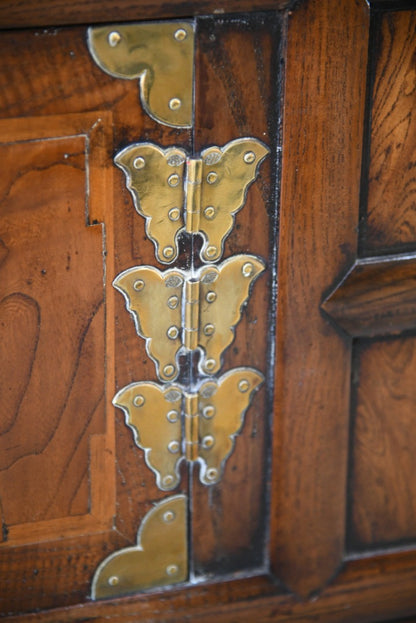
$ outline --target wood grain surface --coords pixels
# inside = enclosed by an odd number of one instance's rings
[[[385,12],[373,22],[373,44],[375,64],[371,103],[371,120],[368,181],[367,234],[363,245],[366,254],[371,252],[404,248],[415,248],[416,244],[416,46],[416,14],[410,11]]]

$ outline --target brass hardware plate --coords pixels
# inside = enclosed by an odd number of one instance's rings
[[[201,357],[200,370],[201,374],[214,374],[220,369],[222,353],[232,341],[234,336],[234,328],[240,319],[242,306],[249,296],[250,287],[265,267],[263,260],[253,255],[236,255],[215,266],[206,265],[194,272],[177,269],[169,269],[163,272],[151,266],[141,266],[130,268],[116,277],[113,284],[125,297],[127,310],[132,314],[138,335],[146,339],[146,350],[155,363],[158,376],[162,381],[174,381],[179,373],[176,357],[179,350],[183,347],[188,350],[201,348],[206,357]]]
[[[243,207],[249,186],[255,180],[260,165],[269,152],[268,148],[256,138],[241,138],[230,142],[222,148],[214,146],[204,150],[199,159],[190,159],[184,150],[176,147],[163,149],[151,143],[139,143],[128,146],[115,157],[115,162],[125,173],[128,187],[132,194],[137,212],[146,219],[146,233],[155,245],[157,258],[161,263],[170,264],[178,257],[178,234],[182,231],[202,235],[204,242],[200,255],[203,262],[213,262],[218,260],[223,252],[224,241],[231,231],[234,223],[234,215]]]
[[[92,586],[92,599],[111,597],[118,597],[157,586],[164,586],[186,581],[188,573],[187,529],[187,500],[185,495],[178,495],[166,499],[159,503],[151,510],[147,514],[143,520],[137,535],[137,545],[119,550],[108,557],[99,565],[94,576]]]
[[[192,22],[150,22],[146,23],[119,24],[88,28],[88,48],[94,60],[103,71],[114,77],[139,80],[142,106],[149,116],[163,124],[175,127],[191,127],[193,119],[193,77],[194,55],[194,27]]]
[[[118,391],[112,403],[124,411],[127,425],[132,429],[136,444],[144,450],[146,463],[155,472],[157,485],[161,489],[167,491],[176,488],[180,481],[179,466],[182,460],[195,461],[200,462],[200,481],[206,485],[216,484],[221,478],[225,462],[233,450],[235,437],[242,427],[245,413],[249,406],[254,393],[264,381],[263,375],[254,368],[237,368],[226,373],[218,380],[213,378],[202,382],[195,393],[189,393],[179,385],[172,384],[163,386],[150,382],[139,382],[131,384]]]

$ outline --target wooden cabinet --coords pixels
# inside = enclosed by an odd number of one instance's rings
[[[7,619],[21,621],[176,621],[197,618],[202,621],[390,621],[416,614],[415,402],[416,254],[415,156],[416,152],[416,12],[411,1],[331,0],[229,2],[222,8],[211,2],[102,3],[5,2],[0,6],[0,150],[3,171],[0,177],[0,511],[3,529],[0,545],[0,611]],[[231,345],[225,352],[220,373],[251,365],[266,377],[249,408],[219,484],[201,485],[198,465],[180,464],[180,485],[172,492],[188,499],[188,580],[184,583],[107,600],[91,600],[91,582],[98,565],[112,553],[135,544],[140,523],[153,506],[171,494],[161,490],[120,410],[111,406],[115,391],[135,381],[158,381],[155,368],[120,295],[111,285],[115,277],[132,266],[149,265],[164,270],[135,208],[122,171],[113,165],[116,153],[136,141],[178,147],[193,155],[241,137],[256,137],[270,149],[225,242],[223,259],[249,253],[262,258],[267,268],[254,284]],[[146,20],[189,20],[195,28],[193,127],[180,129],[160,124],[142,110],[137,81],[111,77],[97,65],[86,46],[88,25]],[[178,267],[188,269],[202,242],[183,233],[179,239]],[[184,374],[192,375],[200,354],[185,362]]]

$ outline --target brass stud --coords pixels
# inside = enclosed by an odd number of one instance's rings
[[[249,382],[245,379],[242,379],[238,384],[238,388],[241,393],[243,393],[247,392],[250,386]]]
[[[173,295],[174,296],[169,297],[168,302],[168,307],[171,309],[176,309],[179,303],[179,299],[177,296]]]
[[[242,272],[243,276],[248,277],[252,275],[254,270],[254,267],[252,263],[250,262],[248,262],[244,264],[242,268]]]
[[[166,416],[169,422],[174,423],[176,423],[178,419],[179,414],[178,413],[176,410],[172,410],[168,412]]]
[[[180,178],[180,177],[178,174],[174,173],[168,177],[168,183],[171,187],[175,187],[179,184]]]
[[[133,162],[133,166],[134,168],[139,170],[144,168],[145,166],[145,160],[143,157],[139,156],[135,158]]]
[[[213,245],[210,245],[206,250],[206,256],[210,257],[214,257],[215,256],[217,252],[217,248]]]
[[[138,394],[138,395],[135,396],[133,400],[133,404],[137,407],[142,407],[145,403],[145,399],[143,395]]]
[[[134,282],[133,287],[136,291],[140,291],[144,288],[145,284],[145,283],[143,280],[139,279]]]
[[[217,477],[218,473],[217,469],[213,468],[209,468],[206,473],[207,479],[211,481],[215,480]]]
[[[209,371],[213,370],[216,364],[216,362],[214,359],[210,358],[205,362],[204,368],[208,371]]]
[[[175,440],[172,440],[168,445],[168,450],[173,454],[175,454],[179,452],[180,446],[179,441]]]
[[[204,334],[207,336],[212,336],[215,331],[215,327],[213,324],[209,323],[207,324],[206,324],[203,330]]]
[[[174,481],[174,477],[170,474],[169,474],[165,476],[164,476],[162,480],[163,485],[168,487],[168,486],[172,485]]]
[[[216,172],[212,171],[208,173],[207,178],[206,178],[208,183],[211,184],[215,183],[217,181],[218,175]]]
[[[172,340],[177,338],[179,334],[179,328],[174,325],[173,325],[167,330],[167,334],[170,340],[171,338]]]
[[[249,151],[245,153],[243,158],[245,163],[250,164],[254,162],[256,158],[255,153],[251,151]]]
[[[119,577],[117,576],[110,576],[108,580],[108,584],[111,586],[117,586],[119,583]]]
[[[120,33],[116,31],[113,31],[109,33],[108,38],[108,42],[111,47],[116,47],[121,40],[121,36]]]
[[[215,415],[216,411],[215,407],[212,405],[206,405],[203,410],[202,413],[204,418],[205,417],[206,419],[210,419]]]
[[[180,99],[176,97],[174,98],[172,98],[169,102],[169,108],[173,111],[177,110],[181,107],[182,103]]]
[[[177,574],[179,569],[178,570],[178,566],[174,564],[170,564],[166,569],[166,574],[170,576]]]
[[[208,303],[213,303],[216,299],[217,298],[217,294],[213,291],[209,291],[209,293],[208,291],[205,298]]]
[[[212,206],[207,206],[204,210],[205,219],[212,220],[215,218],[215,208]]]
[[[167,259],[171,258],[174,254],[174,250],[173,247],[169,246],[166,246],[163,250],[162,252],[164,257]]]
[[[174,37],[177,41],[181,41],[180,42],[186,39],[187,35],[186,29],[180,28],[174,33]]]
[[[214,437],[211,435],[206,435],[202,440],[202,447],[205,449],[209,449],[214,446],[215,441]]]
[[[175,207],[170,210],[168,214],[169,219],[174,222],[178,220],[180,217],[180,211],[179,209]]]
[[[163,371],[166,377],[170,377],[174,375],[175,371],[175,366],[171,364],[167,364],[164,368]]]
[[[163,519],[166,523],[170,523],[171,522],[175,519],[176,516],[174,512],[170,510],[167,510],[163,515]]]

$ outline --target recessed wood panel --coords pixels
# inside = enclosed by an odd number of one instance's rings
[[[416,385],[415,380],[416,358],[416,336],[375,342],[359,342],[356,347],[355,363],[356,367],[354,407],[351,446],[351,470],[349,480],[350,502],[348,548],[353,551],[377,547],[395,546],[416,541],[416,437],[414,433],[416,429]]]
[[[385,12],[373,19],[373,39],[371,49],[374,80],[372,87],[370,110],[370,136],[368,185],[367,230],[365,244],[366,252],[416,247],[416,16],[414,12],[407,11]]]

